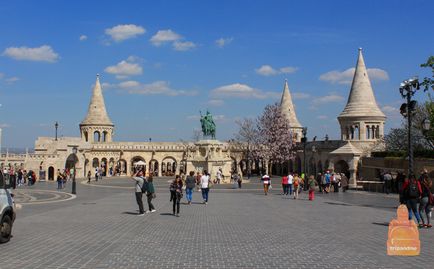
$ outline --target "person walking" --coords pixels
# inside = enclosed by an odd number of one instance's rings
[[[190,206],[191,205],[192,199],[193,190],[194,190],[196,184],[196,180],[194,176],[194,171],[190,171],[189,176],[186,177],[186,196],[187,202]]]
[[[384,183],[384,189],[383,191],[387,194],[389,194],[391,190],[392,179],[392,175],[391,175],[390,171],[388,171],[383,175]]]
[[[178,174],[175,179],[171,184],[170,186],[171,196],[171,200],[173,203],[173,215],[179,217],[180,209],[180,201],[182,197],[182,181],[180,176]]]
[[[412,218],[412,213],[414,214],[418,224],[420,228],[423,227],[423,223],[422,225],[417,205],[420,197],[422,193],[421,183],[417,180],[414,174],[411,174],[408,179],[404,182],[403,189],[403,193],[405,194],[407,209],[408,207],[409,217],[410,221]]]
[[[99,177],[98,168],[95,168],[95,181],[98,181]]]
[[[88,171],[87,176],[88,180],[87,183],[90,183],[91,181],[91,171]]]
[[[422,225],[426,228],[431,228],[432,226],[430,223],[430,211],[431,213],[430,197],[432,197],[431,189],[432,185],[432,181],[429,178],[427,174],[423,174],[421,180],[421,184],[422,190],[420,203],[419,208],[419,213],[422,221]],[[425,219],[424,217],[425,214]]]
[[[137,215],[141,216],[144,215],[145,211],[144,210],[143,202],[142,198],[143,194],[143,188],[145,183],[143,175],[143,173],[140,169],[132,178],[135,182],[135,193],[136,201],[139,207],[139,214]]]
[[[330,172],[327,170],[324,176],[325,178],[325,192],[328,194],[330,192],[331,176]]]
[[[268,195],[269,187],[271,185],[271,181],[270,177],[266,174],[264,175],[263,175],[261,179],[263,183],[264,194],[267,195]]]
[[[309,200],[312,201],[314,200],[314,196],[316,181],[313,175],[309,176],[308,184],[309,190]]]
[[[210,181],[210,177],[206,169],[200,179],[200,183],[203,200],[203,203],[206,204],[208,203],[209,193]]]
[[[293,180],[294,178],[292,173],[293,172],[289,173],[288,178],[288,183],[289,195],[292,196],[293,192]]]
[[[284,175],[282,178],[282,195],[288,195],[288,176]]]
[[[242,178],[240,174],[238,172],[237,177],[237,181],[239,189],[243,188],[242,187]]]
[[[319,192],[322,192],[323,191],[322,180],[322,174],[321,172],[319,173],[318,174],[316,178],[317,183],[319,187]]]
[[[342,191],[344,192],[348,189],[349,183],[349,181],[347,177],[344,173],[341,173],[341,183]]]
[[[341,177],[340,173],[334,173],[333,176],[333,182],[334,188],[334,192],[339,192],[339,186],[341,183]]]
[[[293,197],[294,199],[298,199],[299,190],[300,184],[300,179],[298,175],[299,174],[294,174],[293,184],[294,188]]]
[[[62,175],[61,175],[60,171],[58,171],[57,176],[57,188],[58,190],[62,189],[63,181]]]
[[[152,199],[156,198],[155,189],[153,183],[153,176],[151,175],[150,174],[147,180],[147,201],[149,210],[144,213],[156,212],[156,210],[153,204],[152,203]]]
[[[405,194],[403,192],[403,187],[406,177],[404,173],[400,171],[398,171],[398,173],[396,177],[397,184],[399,195],[399,200],[400,204],[404,204],[406,203],[405,198]]]

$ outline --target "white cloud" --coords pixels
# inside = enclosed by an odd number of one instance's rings
[[[226,46],[232,42],[233,40],[232,36],[231,38],[222,38],[218,39],[215,41],[216,45],[220,48],[222,48]]]
[[[182,38],[182,36],[169,29],[167,30],[160,30],[153,36],[152,36],[150,40],[153,45],[156,46],[160,46],[165,43],[169,42],[173,42],[178,40]]]
[[[270,76],[279,74],[280,73],[269,65],[262,65],[260,68],[256,69],[255,70],[257,74],[264,76]]]
[[[117,79],[123,79],[128,77],[129,76],[138,75],[142,74],[143,70],[141,66],[138,64],[131,61],[135,59],[130,57],[129,56],[127,60],[124,60],[115,65],[106,67],[105,72],[116,75]]]
[[[11,84],[20,80],[18,77],[10,77],[5,79],[6,82]]]
[[[220,99],[212,99],[208,101],[208,104],[212,106],[222,106],[224,103],[224,101]]]
[[[171,88],[169,82],[163,81],[156,81],[149,84],[143,84],[139,82],[135,81],[125,81],[118,84],[117,87],[131,94],[154,95],[159,95],[178,96],[183,95],[192,96],[198,93],[194,91],[176,90]]]
[[[279,69],[280,73],[284,74],[288,74],[295,73],[298,69],[297,67],[293,67],[289,66],[287,67],[283,67]]]
[[[0,128],[7,128],[11,127],[10,124],[2,123],[4,124],[0,124]]]
[[[1,79],[6,75],[4,73],[0,73],[0,79]]]
[[[255,70],[257,74],[264,76],[272,76],[280,74],[290,74],[295,72],[299,69],[296,67],[290,67],[292,66],[283,67],[278,70],[269,65],[262,65],[260,68],[256,69]]]
[[[145,33],[146,29],[141,26],[136,25],[132,24],[126,24],[124,25],[118,25],[111,28],[106,29],[105,32],[107,35],[111,36],[111,37],[114,41],[119,42],[132,38],[136,37]]]
[[[223,86],[216,88],[211,91],[211,96],[221,98],[228,98],[232,97],[245,98],[265,99],[266,98],[275,98],[281,94],[274,92],[266,92],[256,89],[244,84],[236,83],[232,84]]]
[[[88,37],[85,35],[81,35],[79,38],[80,41],[84,41],[87,40]]]
[[[195,48],[196,46],[197,45],[192,42],[188,41],[183,42],[177,41],[176,40],[173,44],[173,48],[178,51],[186,51]]]
[[[341,102],[345,100],[344,97],[333,93],[330,94],[325,96],[318,97],[313,99],[312,100],[311,104],[314,106],[315,106],[332,103],[337,102]]]
[[[16,60],[40,61],[43,61],[52,63],[56,62],[59,58],[59,56],[51,47],[47,45],[42,45],[44,46],[34,48],[24,47],[26,46],[18,47],[10,47],[5,50],[2,55],[7,56]]]
[[[354,75],[355,69],[354,67],[341,72],[342,71],[335,70],[322,74],[319,79],[323,81],[329,82],[333,84],[337,83],[338,84],[350,84],[352,81]],[[369,78],[373,81],[375,81],[388,80],[389,78],[388,73],[384,70],[376,68],[372,68],[370,69],[368,68],[367,70]]]
[[[318,114],[317,119],[323,120],[328,119],[328,116],[324,115],[319,115]]]
[[[376,68],[370,68],[372,69],[367,69],[368,74],[370,79],[373,80],[378,81],[385,80],[389,80],[389,78],[388,73],[384,70]]]
[[[310,94],[309,94],[302,92],[295,92],[291,95],[295,98],[293,99],[306,99],[310,97]]]

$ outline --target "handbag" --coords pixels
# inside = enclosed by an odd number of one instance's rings
[[[434,196],[430,191],[429,193],[429,204],[432,206],[434,206]]]

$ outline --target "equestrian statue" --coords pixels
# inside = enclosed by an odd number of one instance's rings
[[[207,110],[206,115],[203,116],[200,110],[200,114],[201,118],[200,119],[202,130],[203,136],[205,137],[209,137],[209,136],[213,139],[215,139],[216,131],[216,126],[213,120],[211,113]]]

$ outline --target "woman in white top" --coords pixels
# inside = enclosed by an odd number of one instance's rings
[[[200,183],[202,196],[204,201],[204,202],[202,203],[207,204],[208,200],[209,187],[210,181],[210,177],[207,171],[208,170],[204,170],[204,172],[200,179]]]

